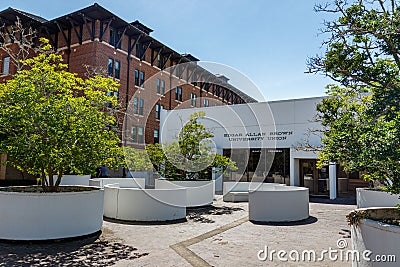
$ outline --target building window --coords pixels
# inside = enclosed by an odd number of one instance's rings
[[[157,64],[158,68],[161,68],[161,57],[160,53],[158,53],[157,58]]]
[[[118,31],[114,28],[110,28],[110,35],[109,44],[115,47],[116,48],[120,49],[121,47],[121,43],[123,43],[119,40],[122,38],[122,33]]]
[[[160,104],[156,104],[155,110],[156,112],[156,119],[160,119]]]
[[[165,95],[165,81],[163,80],[161,80],[161,94],[164,95]]]
[[[131,131],[131,138],[132,142],[137,143],[137,128],[136,126],[132,126]]]
[[[155,130],[154,131],[154,143],[159,143],[159,130],[157,129]]]
[[[108,75],[109,77],[113,77],[114,60],[111,58],[109,58],[108,61]]]
[[[113,46],[115,46],[116,42],[115,40],[116,36],[116,30],[114,28],[110,28],[110,35],[109,44]]]
[[[138,143],[142,144],[143,142],[144,144],[144,128],[142,127],[137,127],[137,131],[138,135],[137,139]]]
[[[138,43],[136,45],[136,57],[140,58],[145,61],[146,60],[145,55],[145,50],[146,48],[144,44]]]
[[[141,99],[139,101],[139,115],[143,115],[143,111],[144,101],[145,100]]]
[[[136,97],[134,97],[134,108],[133,112],[134,114],[138,114],[138,98]]]
[[[109,77],[113,77],[117,79],[120,79],[120,61],[115,61],[115,65],[114,63],[114,59],[110,58],[108,60],[108,75]]]
[[[209,105],[209,100],[208,99],[204,99],[203,101],[203,105],[204,107],[208,107]]]
[[[175,100],[182,101],[182,88],[180,87],[176,87],[175,94]]]
[[[116,61],[115,64],[115,77],[116,79],[120,79],[120,61]]]
[[[161,87],[160,83],[161,83],[160,79],[157,79],[157,90],[156,90],[158,95],[159,94],[161,93]]]
[[[135,80],[134,83],[135,81],[135,86],[139,86],[139,70],[135,69]]]
[[[195,107],[196,107],[196,103],[197,95],[195,93],[191,93],[191,97],[190,101],[192,106]]]
[[[145,77],[145,74],[142,70],[140,73],[140,87],[142,87],[143,89]]]
[[[8,75],[9,73],[10,59],[9,55],[8,57],[4,57],[3,60],[3,73],[4,75]]]

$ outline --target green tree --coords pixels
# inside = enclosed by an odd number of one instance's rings
[[[67,65],[62,63],[62,56],[51,53],[40,53],[35,57],[22,61],[23,67],[13,78],[0,86],[0,133],[3,138],[0,144],[0,152],[8,154],[9,160],[5,163],[34,175],[39,174],[44,178],[49,175],[49,182],[42,178],[42,186],[44,191],[57,191],[63,174],[67,172],[78,174],[90,173],[98,166],[104,164],[111,165],[115,163],[115,155],[120,153],[119,145],[120,140],[117,134],[110,130],[116,122],[115,117],[109,114],[106,107],[112,105],[117,106],[117,99],[113,96],[109,96],[109,92],[117,91],[118,84],[111,79],[97,76],[84,80],[67,71]],[[47,40],[43,39],[43,50],[48,52],[51,48]],[[57,179],[53,180],[53,175],[58,175]]]
[[[324,32],[329,34],[329,39],[325,42],[326,54],[311,58],[308,63],[310,72],[321,73],[333,79],[338,84],[327,86],[328,97],[317,108],[319,113],[317,119],[321,121],[323,126],[323,148],[319,156],[319,165],[325,164],[329,161],[339,162],[349,171],[366,171],[364,178],[373,180],[377,179],[386,184],[385,190],[395,193],[400,193],[400,106],[398,100],[400,96],[400,37],[399,33],[400,19],[400,11],[398,1],[377,0],[373,1],[346,1],[338,0],[331,4],[316,6],[317,11],[327,12],[337,14],[337,20],[326,22]]]
[[[236,170],[236,163],[224,156],[216,154],[210,145],[213,134],[208,131],[204,125],[198,122],[198,120],[205,117],[205,112],[199,111],[190,115],[189,120],[183,127],[177,137],[177,141],[167,144],[162,147],[158,144],[154,145],[148,145],[146,148],[150,159],[157,169],[164,177],[178,180],[193,179],[211,179],[212,167],[218,167],[220,172],[225,172],[228,168],[232,170]]]
[[[148,171],[153,169],[153,166],[146,151],[147,150],[140,150],[130,147],[127,146],[122,149],[124,150],[125,166],[131,171]]]

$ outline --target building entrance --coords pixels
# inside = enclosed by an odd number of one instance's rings
[[[313,159],[301,159],[300,162],[300,185],[309,188],[310,195],[315,196],[329,196],[329,171],[328,166],[319,169],[318,170],[316,166],[317,160]]]

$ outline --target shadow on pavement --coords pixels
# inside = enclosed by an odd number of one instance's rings
[[[252,223],[258,225],[278,226],[291,226],[306,225],[315,223],[319,220],[316,217],[310,216],[308,218],[300,221],[290,222],[267,222],[249,221]]]
[[[90,266],[109,266],[120,260],[133,260],[141,257],[147,255],[147,253],[138,253],[136,248],[117,242],[107,241],[98,234],[79,239],[66,239],[54,241],[23,242],[19,241],[13,242],[9,241],[5,242],[0,242],[0,266]]]

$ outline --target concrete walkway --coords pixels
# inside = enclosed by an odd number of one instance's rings
[[[310,219],[297,224],[256,225],[248,221],[248,203],[225,203],[220,200],[214,204],[214,209],[202,209],[189,212],[188,221],[183,223],[163,225],[124,225],[108,222],[104,222],[104,228],[123,243],[139,248],[138,253],[148,253],[148,255],[131,261],[124,260],[117,262],[117,266],[307,266],[351,266],[350,262],[330,260],[326,254],[324,261],[319,261],[321,250],[338,249],[337,244],[338,239],[344,239],[350,250],[351,246],[345,215],[356,207],[352,205],[346,205],[344,201],[336,201],[342,204],[334,204],[329,201],[319,201],[320,203],[310,203]],[[258,259],[258,252],[265,249],[266,245],[269,251],[274,250],[284,250],[289,252],[296,249],[300,254],[305,250],[314,250],[316,254],[316,260],[298,261],[290,260],[286,254],[287,262],[281,261],[277,257],[263,261]],[[271,203],[271,205],[279,205],[279,203]]]

